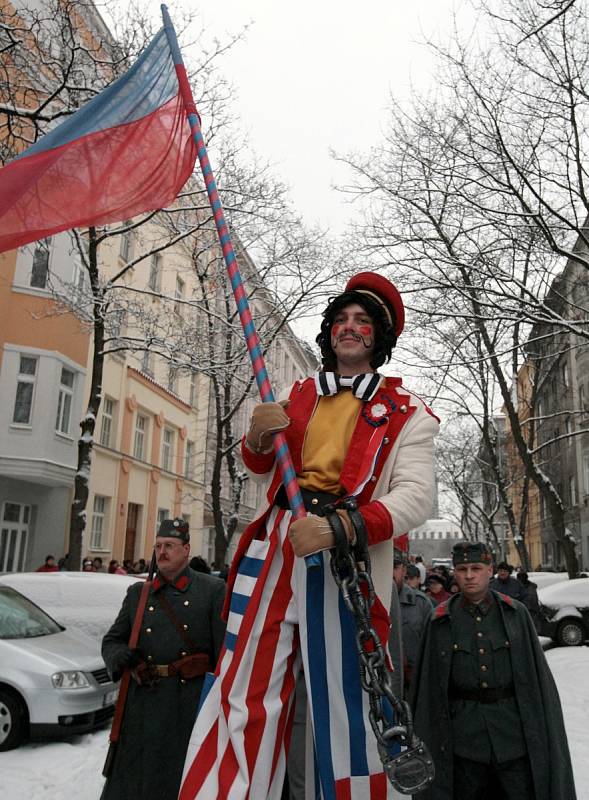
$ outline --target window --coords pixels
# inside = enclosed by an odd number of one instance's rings
[[[20,572],[24,570],[31,506],[6,501],[3,508],[0,526],[0,572]]]
[[[110,447],[111,443],[113,428],[114,406],[114,402],[111,398],[105,397],[102,407],[102,419],[100,437],[100,444],[106,447]]]
[[[126,262],[130,260],[132,253],[132,231],[127,231],[121,235],[120,250],[120,255],[122,259]],[[126,226],[130,225],[132,221],[128,220],[123,224]]]
[[[17,382],[15,403],[13,414],[13,423],[26,425],[30,424],[31,419],[34,389],[37,365],[37,359],[33,357],[24,356],[20,355],[19,370]]]
[[[585,410],[585,389],[584,384],[580,384],[579,387],[579,406],[582,412],[586,411]]]
[[[163,435],[162,447],[161,466],[163,470],[170,471],[172,464],[172,458],[174,434],[173,430],[169,428],[164,428]]]
[[[142,372],[152,377],[153,377],[153,354],[148,350],[144,350],[142,357],[141,368]]]
[[[91,550],[100,550],[104,549],[104,532],[106,528],[105,520],[107,513],[107,502],[108,498],[96,494],[94,498],[91,532]]]
[[[565,388],[569,388],[569,372],[568,363],[564,362],[561,369],[562,375],[562,381]]]
[[[172,392],[177,393],[178,374],[178,368],[170,363],[168,371],[168,381],[167,386],[168,390]]]
[[[175,313],[181,316],[182,314],[182,300],[184,299],[185,285],[184,281],[177,275],[176,280],[175,297],[175,301],[174,309]]]
[[[190,479],[192,478],[192,474],[193,464],[192,464],[194,453],[194,442],[189,440],[186,441],[185,457],[184,474],[185,478]]]
[[[169,509],[162,508],[158,508],[157,516],[156,531],[156,536],[163,521],[170,518],[170,514]]]
[[[565,432],[567,436],[566,445],[571,446],[573,442],[573,425],[571,419],[567,418],[565,421]]]
[[[577,502],[576,497],[576,485],[574,476],[569,476],[569,494],[571,507],[575,506]]]
[[[74,381],[75,376],[74,372],[64,367],[61,372],[61,376],[58,403],[56,422],[55,426],[57,431],[64,434],[69,433]]]
[[[152,255],[150,266],[150,271],[148,283],[149,288],[154,291],[159,291],[160,285],[162,258],[161,254],[157,253]]]
[[[136,417],[133,456],[137,459],[144,460],[145,454],[145,443],[148,418],[138,413]]]
[[[191,372],[190,376],[189,399],[189,404],[194,407],[196,400],[196,372]]]
[[[583,462],[584,484],[584,494],[589,496],[589,454],[585,454],[583,457]]]
[[[34,250],[31,276],[30,281],[30,287],[45,289],[48,281],[50,247],[51,237],[37,241]]]
[[[107,330],[110,334],[110,345],[114,344],[113,340],[119,340],[126,324],[126,310],[122,309],[116,309],[109,313],[107,320]]]

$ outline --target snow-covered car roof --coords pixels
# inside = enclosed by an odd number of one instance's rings
[[[571,580],[559,582],[538,590],[538,596],[541,603],[552,608],[557,608],[565,606],[574,606],[578,608],[589,607],[589,578],[580,578]]]
[[[564,581],[568,581],[569,577],[567,572],[556,572],[542,571],[540,572],[529,572],[528,575],[529,580],[535,583],[539,589]]]
[[[8,573],[0,576],[0,582],[12,586],[39,606],[62,625],[82,631],[94,639],[100,641],[116,617],[129,586],[141,580],[139,576],[112,575],[107,573],[74,572],[34,573]]]

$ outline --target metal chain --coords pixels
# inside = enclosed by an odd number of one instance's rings
[[[433,763],[427,749],[414,732],[411,710],[408,703],[394,696],[390,673],[387,667],[385,650],[378,634],[370,622],[370,611],[375,599],[375,592],[371,574],[371,565],[367,545],[360,550],[356,545],[354,557],[347,548],[332,549],[330,565],[332,574],[356,626],[356,645],[359,661],[361,685],[368,695],[370,724],[376,738],[378,751],[384,770],[392,784],[401,792],[410,794],[424,788],[434,779]],[[385,699],[390,703],[397,721],[393,723],[385,714],[383,703]],[[406,747],[408,751],[391,756],[391,746],[396,743]]]

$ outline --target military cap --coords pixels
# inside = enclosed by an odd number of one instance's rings
[[[398,548],[394,546],[394,566],[407,564],[407,558],[404,552]]]
[[[158,530],[157,535],[158,536],[178,538],[184,543],[188,543],[190,541],[189,530],[189,524],[181,518],[176,518],[172,519],[163,519]]]
[[[488,546],[482,542],[474,542],[465,541],[455,544],[452,550],[452,560],[454,566],[465,563],[478,563],[491,564],[493,560],[491,552]]]

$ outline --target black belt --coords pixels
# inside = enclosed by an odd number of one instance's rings
[[[338,495],[322,491],[300,488],[300,490],[305,508],[309,512],[322,516],[321,512],[324,506],[334,503],[339,499]],[[283,509],[289,509],[290,507],[284,486],[281,486],[276,495],[273,503]]]
[[[453,687],[450,690],[450,701],[461,700],[473,701],[486,704],[494,703],[501,700],[515,697],[514,686],[509,687],[486,688],[472,689],[461,689]]]

